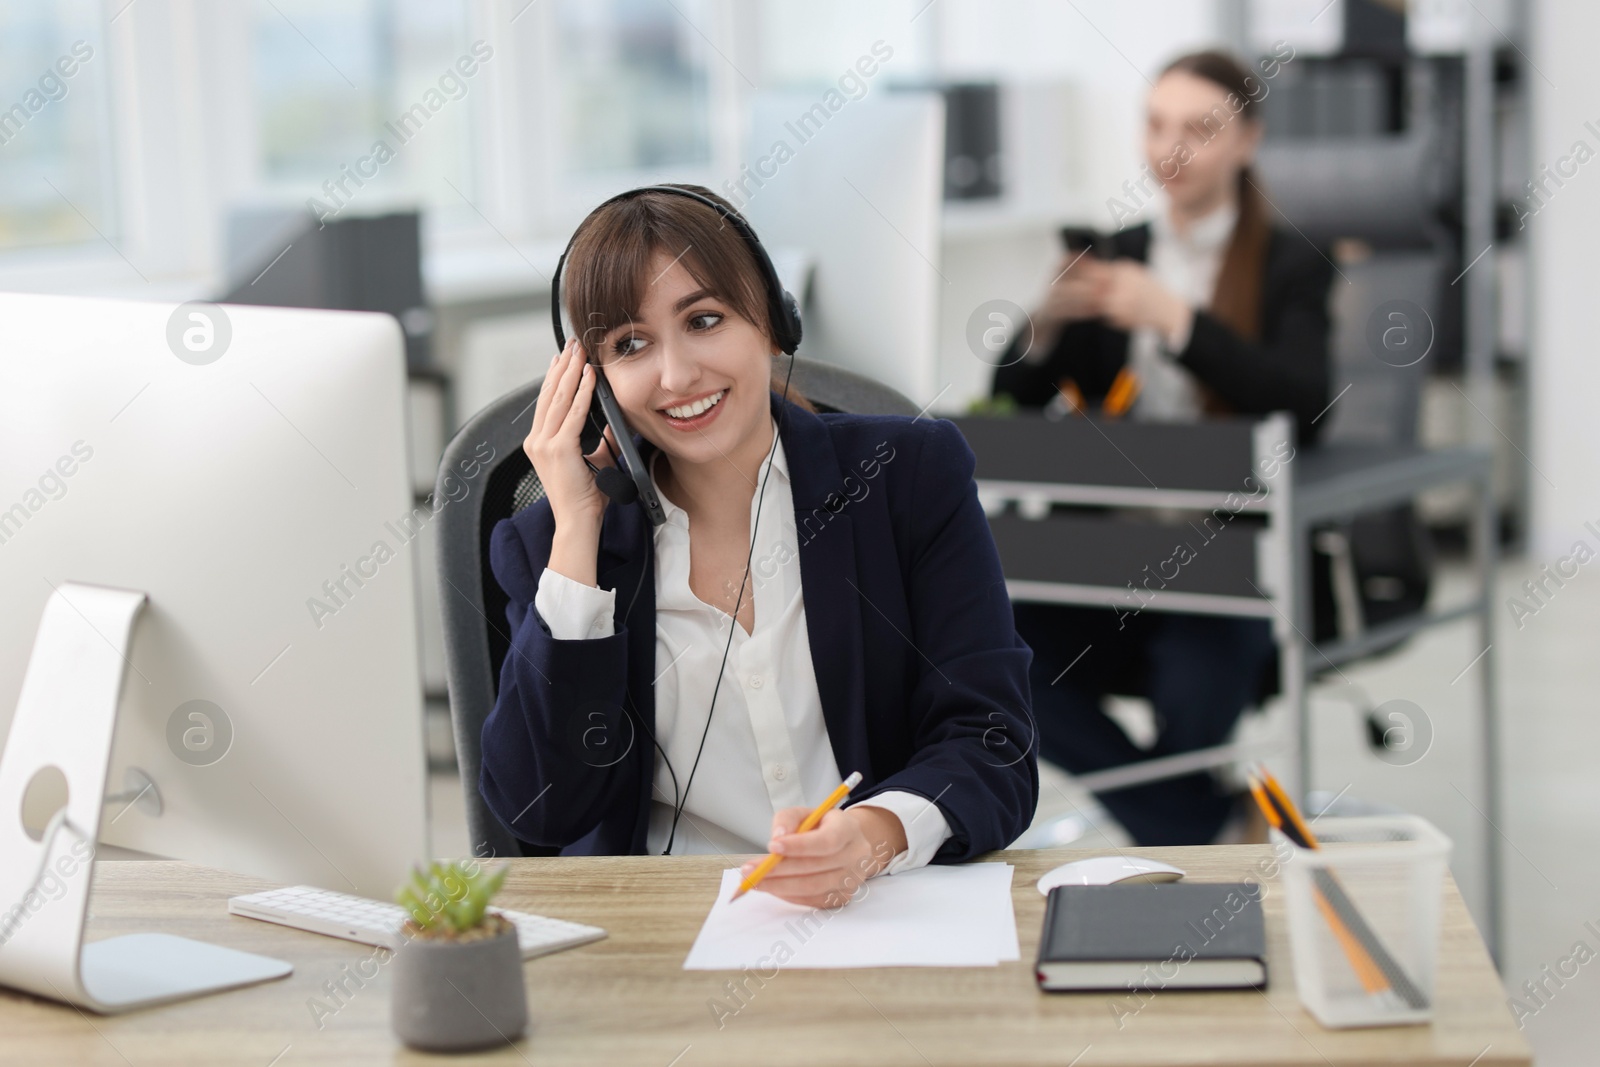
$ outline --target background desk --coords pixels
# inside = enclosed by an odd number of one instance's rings
[[[529,1033],[517,1046],[470,1058],[479,1063],[640,1065],[644,1067],[815,1065],[1146,1064],[1426,1064],[1441,1067],[1501,1067],[1531,1063],[1484,947],[1452,882],[1447,881],[1436,1021],[1429,1027],[1337,1032],[1324,1030],[1300,1008],[1294,991],[1281,891],[1260,873],[1272,855],[1268,845],[1129,850],[1179,864],[1197,881],[1255,879],[1269,883],[1265,898],[1271,987],[1266,993],[1160,992],[1119,1023],[1111,1004],[1138,1008],[1131,995],[1040,994],[1031,975],[1044,901],[1032,882],[1052,866],[1090,853],[1063,849],[996,852],[984,858],[1015,864],[1014,897],[1022,959],[990,968],[783,969],[762,984],[750,973],[746,1006],[718,1028],[710,1003],[733,1005],[726,984],[742,972],[684,972],[681,965],[718,889],[724,857],[629,857],[517,859],[501,900],[507,906],[604,926],[608,939],[524,964],[532,1018]],[[97,864],[89,925],[90,940],[137,930],[166,930],[291,960],[297,971],[284,981],[109,1019],[0,990],[0,1064],[247,1064],[253,1067],[442,1061],[400,1047],[388,1028],[389,975],[384,967],[319,1029],[307,1004],[331,980],[373,956],[373,948],[227,915],[227,896],[268,887],[268,883],[180,863],[121,861]]]
[[[1496,521],[1490,454],[1473,448],[1430,450],[1408,445],[1328,444],[1291,450],[1292,420],[1285,414],[1185,424],[1049,417],[1032,412],[1003,417],[968,416],[954,419],[977,456],[975,474],[1012,600],[1270,619],[1279,653],[1279,689],[1291,709],[1279,747],[1295,754],[1280,774],[1307,811],[1314,784],[1310,687],[1322,675],[1347,684],[1341,667],[1386,649],[1427,628],[1474,617],[1478,630],[1472,663],[1480,693],[1479,796],[1473,833],[1482,841],[1483,875],[1480,912],[1493,947],[1502,933],[1502,843],[1493,827],[1502,824],[1493,624]],[[1424,491],[1459,483],[1472,487],[1477,502],[1469,532],[1478,579],[1474,596],[1450,609],[1430,605],[1383,623],[1365,624],[1352,558],[1346,554],[1347,605],[1357,633],[1314,642],[1312,540],[1315,528],[1413,502]],[[1081,788],[1097,793],[1263,758],[1262,746],[1226,743],[1074,776]],[[1173,518],[1171,509],[1210,511],[1212,519]],[[1261,525],[1231,524],[1234,515],[1255,515]],[[1458,870],[1473,860],[1458,851]]]

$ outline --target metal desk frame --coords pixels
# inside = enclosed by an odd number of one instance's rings
[[[1257,542],[1257,597],[1158,591],[1140,609],[1269,618],[1279,647],[1280,687],[1292,710],[1286,746],[1295,753],[1293,790],[1303,798],[1312,780],[1308,687],[1317,675],[1361,658],[1427,628],[1476,615],[1483,654],[1473,663],[1479,674],[1484,801],[1488,942],[1499,960],[1503,927],[1502,852],[1498,832],[1501,810],[1501,777],[1492,606],[1497,546],[1490,452],[1466,446],[1434,451],[1412,446],[1335,445],[1300,450],[1271,479],[1259,477],[1257,465],[1248,473],[1268,488],[1264,500],[1246,510],[1265,514],[1266,525]],[[1476,597],[1451,608],[1424,611],[1368,629],[1360,636],[1319,645],[1312,641],[1311,538],[1315,525],[1413,501],[1426,490],[1462,483],[1472,486],[1476,499],[1469,539],[1479,579]],[[1164,489],[1151,484],[1080,484],[984,478],[980,455],[978,492],[991,516],[1014,502],[1024,516],[1041,517],[1055,504],[1117,508],[1221,508],[1228,494],[1214,490]],[[1229,744],[1078,776],[1074,780],[1090,791],[1106,791],[1224,765],[1251,755],[1240,746]],[[1127,604],[1126,590],[1119,586],[1007,579],[1012,600],[1110,607]],[[1251,446],[1258,462],[1294,435],[1291,418],[1276,413],[1254,423]],[[1232,471],[1219,484],[1244,475]],[[1125,422],[1118,432],[1138,432]]]

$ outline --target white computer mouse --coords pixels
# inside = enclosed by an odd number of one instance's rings
[[[1186,871],[1171,865],[1146,858],[1119,856],[1094,857],[1064,864],[1049,871],[1038,880],[1037,885],[1041,893],[1047,895],[1054,887],[1068,885],[1108,885],[1121,882],[1135,882],[1150,883],[1175,881],[1185,876]]]

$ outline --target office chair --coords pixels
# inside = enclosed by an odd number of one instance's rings
[[[1369,322],[1392,301],[1405,300],[1425,310],[1442,333],[1447,323],[1439,291],[1447,287],[1436,256],[1429,252],[1391,251],[1343,267],[1351,282],[1336,288],[1331,301],[1335,327],[1332,335],[1330,396],[1345,391],[1329,414],[1321,441],[1333,445],[1417,446],[1423,383],[1430,365],[1426,358],[1400,367],[1376,359],[1368,336]],[[1371,627],[1416,613],[1426,605],[1434,562],[1431,542],[1414,506],[1408,505],[1363,515],[1318,531],[1316,551],[1328,560],[1316,575],[1319,610],[1313,628],[1316,640],[1358,638]],[[1435,350],[1449,348],[1446,337],[1435,340]]]
[[[491,533],[498,520],[514,515],[542,497],[544,491],[522,447],[543,377],[504,395],[467,421],[447,446],[442,457],[436,499],[449,501],[436,515],[447,681],[454,739],[464,795],[472,854],[504,857],[558,855],[559,848],[530,845],[513,836],[489,809],[478,791],[482,727],[495,703],[501,666],[509,650],[508,598],[491,573],[488,550]],[[797,356],[791,385],[821,412],[918,415],[917,406],[898,392],[861,375],[812,359]],[[451,491],[460,497],[461,472],[479,456],[484,445],[491,447],[493,460],[469,482],[470,492],[464,497],[450,502]]]

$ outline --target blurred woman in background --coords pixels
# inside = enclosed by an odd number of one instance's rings
[[[1310,441],[1328,398],[1328,295],[1334,267],[1322,251],[1292,230],[1276,227],[1251,165],[1263,132],[1255,107],[1266,90],[1262,81],[1225,53],[1209,51],[1182,56],[1166,66],[1148,96],[1145,152],[1160,189],[1151,220],[1096,241],[1100,255],[1069,250],[1035,316],[1029,350],[1007,352],[992,387],[1023,406],[1076,410],[1096,407],[1142,420],[1191,422],[1212,415],[1292,411],[1301,443]],[[1266,620],[1159,612],[1117,613],[1110,609],[1016,603],[1017,630],[1035,651],[1030,673],[1043,755],[1072,772],[1081,773],[1225,743],[1244,708],[1256,701],[1273,646]],[[1238,835],[1230,816],[1242,822],[1249,807],[1204,772],[1100,795],[1101,800],[1139,844],[1198,844]],[[1101,706],[1108,692],[1138,693],[1151,701],[1157,728],[1153,747],[1138,747]]]

